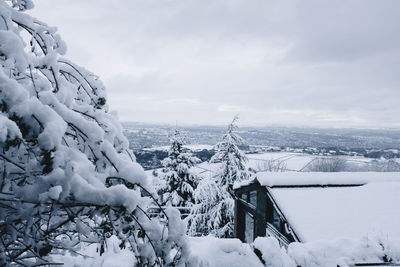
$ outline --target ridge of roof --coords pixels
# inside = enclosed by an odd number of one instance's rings
[[[400,182],[400,172],[259,172],[254,179],[245,181],[237,182],[234,185],[234,189],[238,188],[257,182],[262,186],[271,187],[336,187],[359,186],[374,182]]]

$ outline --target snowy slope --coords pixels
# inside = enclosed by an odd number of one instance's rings
[[[249,159],[248,167],[255,169],[262,169],[264,162],[272,160],[280,161],[284,162],[288,170],[300,170],[316,157],[311,155],[301,153],[279,152],[267,152],[269,153],[257,154],[251,154],[247,155]]]

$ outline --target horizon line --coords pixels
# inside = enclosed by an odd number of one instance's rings
[[[383,130],[400,131],[400,127],[361,127],[353,126],[343,127],[344,126],[337,127],[319,126],[297,125],[267,124],[263,125],[247,124],[243,124],[239,123],[239,128],[287,128],[314,129],[337,130]],[[177,127],[175,126],[182,127],[226,127],[230,123],[224,124],[208,124],[186,123],[180,123],[156,122],[132,121],[122,121],[121,119],[120,123],[123,124],[131,123],[133,124],[156,125],[172,127]]]

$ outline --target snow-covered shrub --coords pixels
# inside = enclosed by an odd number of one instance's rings
[[[341,172],[346,171],[347,167],[347,163],[345,159],[336,157],[331,157],[327,158],[316,158],[308,164],[304,170],[306,171],[315,172]]]
[[[192,235],[202,235],[211,234],[217,237],[231,237],[233,233],[234,204],[232,188],[234,182],[249,179],[252,174],[246,168],[245,164],[247,160],[246,156],[237,146],[243,143],[242,137],[236,134],[238,117],[235,116],[221,142],[215,146],[217,152],[209,161],[220,164],[220,168],[218,174],[201,180],[194,194],[196,203],[193,207],[189,220],[190,225],[189,232]]]
[[[276,159],[268,159],[266,160],[262,160],[262,161],[257,163],[255,170],[255,172],[282,172],[287,170],[287,164],[284,160]]]
[[[162,163],[164,167],[159,175],[161,180],[164,182],[162,187],[158,191],[160,198],[161,205],[180,207],[189,207],[193,205],[194,201],[193,193],[197,186],[198,182],[198,178],[191,170],[191,168],[201,161],[189,153],[183,151],[184,140],[177,128],[174,133],[171,139],[171,145],[168,153],[168,157],[163,160]]]
[[[306,165],[303,169],[303,171],[318,172],[396,172],[400,171],[400,163],[399,163],[392,159],[386,160],[388,159],[373,160],[368,162],[360,161],[355,161],[347,160],[343,158],[336,157],[318,158],[320,157],[314,159]]]
[[[135,255],[137,264],[161,265],[183,261],[187,252],[185,244],[185,227],[180,223],[179,212],[171,210],[164,212],[169,221],[165,226],[148,217],[145,211],[149,199],[141,196],[142,191],[149,191],[146,175],[128,148],[128,143],[117,120],[108,110],[105,88],[97,76],[61,56],[67,48],[54,28],[22,12],[34,5],[28,0],[0,1],[0,265],[47,265],[52,261],[51,256],[58,253],[78,251],[81,243],[100,243],[107,237],[114,235],[119,238],[121,247],[129,247]],[[105,246],[99,245],[100,254]]]

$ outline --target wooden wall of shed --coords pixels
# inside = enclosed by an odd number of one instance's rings
[[[235,202],[234,221],[234,236],[244,242],[244,237],[245,219],[245,215],[244,208],[240,206],[242,205],[238,199],[236,197]]]

